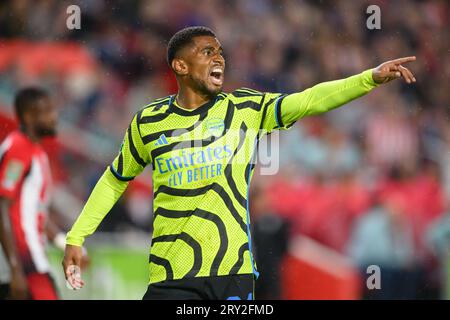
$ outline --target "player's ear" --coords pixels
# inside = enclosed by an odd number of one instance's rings
[[[188,67],[186,63],[183,59],[178,58],[174,58],[172,61],[172,68],[176,74],[182,76],[187,74],[188,72]]]

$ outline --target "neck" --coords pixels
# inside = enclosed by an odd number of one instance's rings
[[[200,93],[189,87],[180,86],[176,97],[176,101],[179,106],[183,108],[192,110],[197,108],[210,101],[212,98],[211,96],[206,94]]]
[[[23,133],[34,143],[39,143],[41,140],[41,138],[34,132],[28,128],[27,128],[24,126],[22,126],[21,129],[22,133]]]

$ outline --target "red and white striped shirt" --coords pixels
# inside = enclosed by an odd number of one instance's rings
[[[14,239],[25,273],[28,274],[33,272],[46,273],[50,271],[49,263],[45,251],[46,238],[44,230],[47,213],[48,202],[51,184],[51,176],[48,158],[42,147],[29,139],[26,135],[19,131],[14,131],[6,138],[0,146],[0,197],[8,198],[11,202],[9,213]]]

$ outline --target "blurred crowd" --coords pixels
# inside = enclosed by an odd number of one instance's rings
[[[215,30],[224,48],[227,61],[225,91],[244,86],[264,91],[289,93],[303,90],[317,83],[353,75],[392,58],[416,55],[418,60],[410,66],[418,82],[412,85],[397,81],[326,115],[303,119],[289,130],[280,134],[280,172],[274,176],[256,176],[254,202],[266,201],[264,206],[256,205],[253,213],[259,235],[269,230],[275,238],[273,256],[278,261],[287,249],[285,241],[299,234],[308,236],[352,258],[364,273],[366,265],[377,264],[383,269],[388,285],[381,292],[366,292],[368,298],[415,298],[440,297],[444,289],[443,267],[450,244],[450,89],[450,3],[444,0],[352,1],[251,0],[239,1],[150,0],[144,1],[107,0],[71,1],[43,0],[16,0],[0,2],[0,48],[11,41],[28,40],[32,45],[52,42],[76,44],[86,49],[93,62],[86,63],[89,67],[61,73],[54,68],[42,66],[34,73],[13,63],[5,66],[0,58],[0,110],[10,108],[15,89],[28,84],[41,84],[51,91],[59,105],[61,121],[90,134],[85,156],[63,154],[61,160],[67,173],[64,181],[81,199],[85,199],[106,164],[92,159],[113,159],[132,114],[152,100],[176,92],[176,83],[165,61],[167,40],[180,28],[190,25],[205,25]],[[103,227],[116,231],[119,224],[148,229],[148,197],[133,194],[119,203],[121,213],[110,215]],[[69,30],[66,26],[66,7],[75,3],[81,7],[81,30]],[[376,3],[381,9],[381,30],[369,30],[366,26],[366,7]],[[276,280],[277,274],[267,271],[266,281]],[[45,56],[44,61],[51,61],[53,56]],[[269,286],[268,292],[278,292]]]

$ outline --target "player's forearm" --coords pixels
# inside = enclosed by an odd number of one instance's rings
[[[6,199],[0,198],[0,243],[2,247],[8,262],[10,266],[11,270],[22,270],[22,266],[17,251],[15,244],[8,212],[9,212],[10,202]]]
[[[82,245],[86,237],[92,234],[123,193],[127,187],[128,182],[118,180],[111,172],[109,167],[104,173],[97,183],[91,194],[80,215],[67,235],[66,243],[71,245],[80,246]]]
[[[343,79],[321,83],[313,87],[298,93],[291,94],[285,97],[282,102],[282,108],[283,119],[285,123],[292,122],[306,116],[318,114],[326,112],[343,105],[367,93],[377,86],[372,77],[372,68],[359,74]]]

